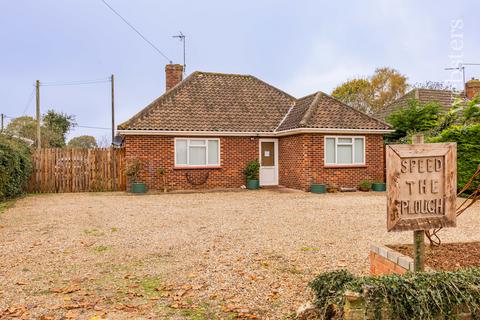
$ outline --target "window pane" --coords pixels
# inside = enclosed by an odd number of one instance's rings
[[[350,138],[338,138],[338,142],[339,144],[344,143],[352,143],[352,139]]]
[[[209,140],[208,143],[208,164],[213,165],[218,165],[219,163],[219,156],[218,140]]]
[[[326,144],[325,148],[326,148],[325,162],[328,164],[334,164],[335,162],[335,138],[326,138]]]
[[[352,146],[350,145],[337,145],[337,153],[338,157],[337,162],[339,164],[351,164],[352,162]]]
[[[190,145],[192,146],[196,145],[194,146],[204,146],[205,144],[205,140],[190,140]]]
[[[189,151],[189,165],[206,165],[206,147],[194,147],[190,146]]]
[[[176,140],[175,149],[176,164],[181,165],[186,165],[187,163],[187,140]]]
[[[364,163],[364,139],[360,138],[355,138],[355,163]]]

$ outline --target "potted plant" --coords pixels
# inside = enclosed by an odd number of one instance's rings
[[[336,193],[340,191],[340,188],[335,184],[330,184],[328,185],[327,186],[326,192],[327,191],[329,193]]]
[[[326,193],[327,185],[325,184],[313,183],[312,182],[310,191],[313,193]]]
[[[244,170],[244,173],[246,177],[246,185],[247,189],[253,190],[259,188],[259,173],[260,165],[258,161],[258,159],[251,161],[247,163],[247,165]]]
[[[146,191],[146,184],[144,183],[138,182],[138,180],[139,174],[142,168],[142,165],[139,160],[135,160],[127,167],[126,171],[126,175],[131,183],[131,192],[134,193],[145,193]]]
[[[366,180],[362,180],[359,185],[359,190],[362,191],[366,192],[370,191],[371,187],[372,187],[372,183],[370,181]]]
[[[381,192],[386,191],[386,183],[381,181],[374,181],[372,185],[372,190],[374,191]]]

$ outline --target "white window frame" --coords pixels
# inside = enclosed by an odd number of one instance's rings
[[[362,166],[366,165],[366,141],[365,136],[324,136],[324,166],[338,167],[351,166]],[[338,163],[338,145],[352,145],[352,164],[342,164]],[[327,146],[326,142],[328,138],[335,139],[335,163],[327,163]],[[355,139],[363,139],[363,162],[355,162]],[[339,143],[338,140],[340,138],[351,138],[353,142],[349,143]]]
[[[175,167],[178,167],[182,168],[186,167],[191,168],[205,168],[220,167],[221,163],[221,144],[219,138],[187,138],[179,137],[174,139],[174,163]],[[193,165],[189,164],[190,160],[190,141],[201,141],[205,141],[206,154],[205,165]],[[182,140],[187,141],[187,148],[186,146],[187,154],[187,164],[177,164],[177,155],[176,157],[177,148],[176,150],[178,140]],[[217,141],[218,145],[218,153],[217,164],[208,164],[208,156],[209,155],[208,150],[209,141]],[[200,147],[199,145],[195,147]]]

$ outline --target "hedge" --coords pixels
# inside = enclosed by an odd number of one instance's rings
[[[457,188],[460,190],[469,180],[480,164],[480,124],[472,124],[474,125],[462,126],[453,126],[441,132],[439,136],[430,139],[429,142],[457,142]],[[466,192],[473,192],[480,181],[476,180],[471,189]]]
[[[0,135],[0,201],[2,201],[20,195],[25,192],[32,168],[30,148],[23,142],[7,136]]]
[[[315,296],[315,303],[323,319],[337,319],[342,317],[345,303],[345,295],[347,291],[360,294],[365,300],[365,314],[373,314],[375,319],[382,319],[382,313],[386,310],[388,319],[457,319],[456,312],[465,309],[475,318],[480,310],[480,269],[476,268],[447,272],[442,271],[436,272],[407,273],[403,275],[394,274],[385,276],[369,276],[357,277],[344,270],[323,273],[316,277],[310,284]]]

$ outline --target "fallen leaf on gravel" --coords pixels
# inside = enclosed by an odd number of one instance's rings
[[[203,288],[204,287],[203,283],[202,285],[196,285],[192,286],[192,289],[195,290],[199,290]]]
[[[28,311],[26,307],[24,306],[17,306],[13,307],[10,307],[5,310],[4,310],[3,314],[12,317],[17,317],[26,316],[28,315]],[[1,313],[0,316],[2,315]]]
[[[70,319],[76,319],[80,316],[80,312],[71,310],[69,311],[65,314],[65,318]]]
[[[16,284],[19,285],[26,285],[29,283],[22,281],[17,281]]]
[[[55,319],[54,316],[47,315],[43,315],[38,319],[41,320],[53,320]]]
[[[77,284],[73,284],[69,286],[64,288],[63,291],[63,293],[67,293],[66,294],[75,292],[80,290],[81,289]]]
[[[130,305],[125,304],[125,305],[120,304],[115,307],[118,311],[119,310],[130,312],[131,312],[135,311],[137,308],[136,306]]]

